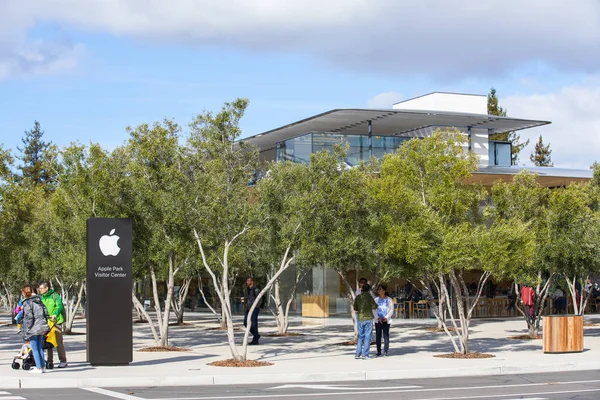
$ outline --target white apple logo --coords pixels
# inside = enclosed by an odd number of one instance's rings
[[[100,238],[99,242],[100,250],[104,256],[110,256],[108,255],[114,256],[118,255],[121,249],[119,247],[117,243],[120,238],[119,236],[113,235],[115,233],[115,229],[112,229],[109,234],[110,235],[105,235]]]

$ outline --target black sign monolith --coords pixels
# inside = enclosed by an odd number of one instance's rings
[[[87,295],[87,361],[93,365],[122,365],[132,363],[133,351],[132,324],[132,223],[130,219],[91,218],[87,220],[87,279],[86,283]]]

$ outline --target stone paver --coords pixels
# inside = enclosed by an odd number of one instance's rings
[[[58,387],[174,385],[190,385],[239,383],[304,382],[311,381],[410,378],[422,378],[444,376],[464,376],[588,369],[600,369],[600,325],[585,327],[585,352],[572,354],[543,354],[541,340],[528,341],[514,340],[507,337],[526,333],[525,323],[521,318],[505,319],[481,319],[472,321],[470,350],[494,354],[496,358],[463,360],[436,358],[436,354],[452,352],[452,347],[446,335],[425,330],[427,326],[435,326],[435,320],[395,320],[392,328],[390,357],[367,360],[354,360],[354,347],[338,345],[351,338],[352,330],[350,318],[324,320],[295,318],[290,330],[305,335],[289,337],[262,337],[260,346],[249,346],[248,358],[272,362],[274,366],[255,368],[223,368],[208,366],[209,362],[230,358],[225,332],[213,329],[216,325],[210,314],[190,313],[187,318],[193,325],[170,328],[170,344],[191,349],[188,352],[150,353],[136,351],[153,344],[149,328],[144,324],[134,324],[134,362],[128,366],[110,367],[93,367],[86,363],[85,335],[66,336],[65,340],[69,361],[69,368],[34,376],[25,371],[10,369],[11,360],[21,346],[21,338],[16,334],[14,326],[0,326],[0,362],[5,366],[0,373],[0,388],[31,387]],[[270,315],[261,315],[261,333],[274,332],[274,323]],[[85,320],[77,320],[73,330],[79,333],[85,333]],[[592,315],[585,318],[600,323],[600,316]],[[243,332],[236,332],[240,342]]]

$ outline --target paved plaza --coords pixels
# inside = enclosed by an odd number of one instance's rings
[[[585,327],[585,352],[570,354],[543,354],[541,340],[529,341],[508,338],[526,333],[525,322],[521,318],[501,319],[480,319],[472,321],[470,345],[471,351],[490,353],[496,357],[487,359],[447,359],[433,357],[438,354],[451,352],[452,348],[446,334],[425,330],[435,325],[435,320],[395,320],[392,327],[390,357],[367,360],[354,360],[354,347],[339,344],[352,338],[351,318],[310,319],[294,318],[290,330],[303,336],[269,337],[265,335],[276,330],[272,317],[263,315],[261,319],[261,346],[249,346],[249,359],[273,362],[274,366],[242,369],[208,366],[210,362],[230,358],[225,332],[214,329],[217,325],[211,315],[202,313],[188,313],[186,319],[191,325],[170,327],[170,345],[188,348],[188,352],[151,353],[137,351],[142,348],[154,345],[148,326],[144,324],[134,324],[134,362],[128,366],[94,367],[86,363],[85,321],[77,319],[73,330],[78,334],[64,337],[70,366],[63,370],[53,370],[44,375],[33,375],[26,371],[10,369],[11,360],[23,343],[14,326],[0,326],[0,362],[4,365],[0,373],[0,389],[59,387],[96,387],[209,385],[236,383],[269,383],[396,379],[487,375],[600,369],[600,325]],[[600,315],[586,316],[587,321],[600,323]],[[8,322],[8,315],[2,314],[0,324]],[[236,332],[240,341],[243,333]]]

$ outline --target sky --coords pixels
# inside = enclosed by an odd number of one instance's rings
[[[251,136],[334,108],[367,107],[386,108],[401,100],[436,91],[487,94],[493,86],[509,116],[552,121],[552,125],[521,131],[521,138],[532,142],[520,155],[520,164],[530,165],[529,155],[540,134],[552,150],[552,159],[557,167],[587,169],[600,155],[600,1],[552,2],[537,0],[505,0],[498,2],[475,0],[301,0],[168,0],[0,0],[0,144],[16,151],[25,132],[39,120],[47,140],[64,147],[72,142],[97,143],[110,150],[128,140],[126,127],[173,118],[185,129],[194,116],[204,110],[218,111],[224,102],[243,96],[251,101],[242,123],[243,136]]]

